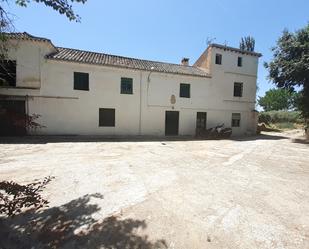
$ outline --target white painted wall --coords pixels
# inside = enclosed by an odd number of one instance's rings
[[[49,53],[55,51],[53,47],[49,43],[45,42],[39,42],[29,41],[25,40],[23,41],[11,40],[8,44],[10,50],[8,55],[10,60],[16,60],[17,64],[16,71],[17,80],[16,78],[16,87],[23,88],[23,87],[28,88],[35,88],[39,89],[41,82],[41,67],[44,63],[44,56]]]
[[[225,51],[221,49],[212,48],[206,59],[210,60],[208,69],[212,76],[211,78],[194,77],[152,72],[148,80],[149,72],[93,65],[63,62],[44,59],[44,54],[49,53],[52,48],[43,43],[23,41],[19,43],[19,48],[10,52],[10,57],[17,59],[18,86],[34,87],[38,89],[0,89],[0,94],[23,95],[32,95],[29,99],[29,113],[41,114],[39,122],[46,127],[31,133],[38,134],[70,134],[93,135],[150,135],[163,136],[165,132],[165,111],[172,110],[180,112],[179,129],[179,135],[194,135],[196,124],[196,112],[207,112],[207,126],[211,127],[224,122],[228,128],[231,124],[231,116],[233,112],[241,113],[241,128],[233,128],[233,134],[240,135],[254,130],[251,114],[254,107],[256,88],[257,58],[252,56],[243,56],[243,68],[237,68],[237,61],[238,53]],[[99,127],[99,108],[116,108],[116,127]],[[89,72],[89,91],[73,90],[73,72]],[[133,78],[133,95],[120,94],[120,87],[121,77],[128,77]],[[179,98],[179,91],[180,83],[187,83],[191,85],[191,98]],[[235,81],[244,83],[244,95],[241,99],[233,97],[233,85]],[[214,64],[216,51],[223,55],[223,65]],[[176,95],[176,102],[173,106],[170,101],[171,95]]]
[[[252,122],[252,112],[255,108],[256,90],[258,57],[249,55],[242,54],[235,52],[214,47],[208,48],[208,56],[207,60],[211,60],[211,63],[202,63],[210,65],[208,69],[211,73],[212,77],[211,80],[215,86],[214,91],[216,92],[216,96],[220,96],[220,100],[224,102],[228,107],[223,108],[226,110],[234,110],[231,112],[241,113],[241,127],[237,128],[233,128],[233,135],[239,135],[247,133],[255,133],[257,124]],[[243,97],[233,97],[234,82],[243,82]],[[217,53],[222,55],[222,64],[220,65],[215,64],[215,58]],[[237,64],[238,57],[242,57],[243,62],[242,67],[238,67]]]

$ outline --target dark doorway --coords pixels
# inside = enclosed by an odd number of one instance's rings
[[[21,100],[0,100],[0,136],[11,136],[18,135],[16,136],[24,135],[26,134],[25,119],[26,110],[25,109],[25,101]]]
[[[206,128],[207,113],[205,112],[197,112],[196,127],[199,130],[205,130]]]
[[[165,135],[168,136],[173,136],[178,135],[179,123],[179,112],[177,111],[166,111],[165,116]]]

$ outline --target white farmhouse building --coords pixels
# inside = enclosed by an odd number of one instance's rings
[[[256,120],[255,105],[258,59],[261,54],[212,43],[193,65],[189,66],[188,59],[183,59],[180,64],[174,64],[123,57],[74,49],[57,47],[48,39],[33,36],[27,33],[8,33],[10,47],[7,60],[1,62],[1,75],[7,82],[0,87],[0,107],[4,110],[14,110],[21,113],[41,115],[37,121],[45,127],[27,132],[31,134],[66,135],[153,135],[157,136],[172,135],[194,135],[197,127],[205,127],[210,128],[222,122],[228,127],[232,127],[234,135],[238,135],[254,133],[256,129]]]

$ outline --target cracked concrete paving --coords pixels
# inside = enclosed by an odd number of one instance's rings
[[[27,183],[50,175],[56,177],[42,193],[50,202],[51,207],[60,206],[87,194],[101,193],[104,199],[91,198],[92,202],[101,208],[91,216],[99,220],[112,215],[120,215],[123,219],[130,218],[146,221],[147,228],[135,232],[147,236],[150,240],[165,239],[168,248],[303,248],[309,248],[309,144],[292,141],[301,135],[299,131],[281,133],[268,133],[261,136],[236,140],[204,141],[199,140],[171,141],[104,141],[100,142],[66,141],[39,143],[0,144],[0,180],[14,180],[20,183]]]

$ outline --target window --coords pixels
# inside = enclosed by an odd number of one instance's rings
[[[238,57],[237,65],[238,67],[242,67],[242,57]]]
[[[115,109],[109,108],[100,108],[99,111],[99,126],[102,127],[114,127],[115,125]]]
[[[190,98],[190,84],[181,83],[180,86],[180,97],[186,98]]]
[[[121,78],[121,94],[133,94],[133,79],[131,78]]]
[[[88,91],[89,89],[89,74],[87,73],[78,72],[74,72],[74,90],[83,90]]]
[[[220,54],[216,54],[215,63],[216,64],[221,65],[222,63],[222,55]]]
[[[234,97],[242,97],[243,93],[243,83],[235,82],[234,85]]]
[[[240,127],[240,123],[241,115],[240,113],[232,113],[232,127]]]
[[[8,60],[0,60],[0,86],[16,87],[16,61]]]

